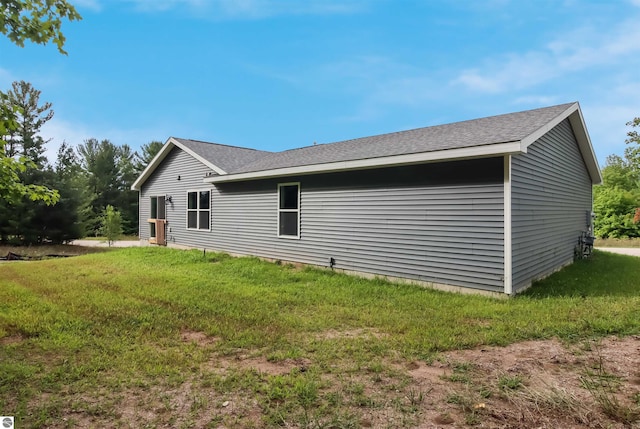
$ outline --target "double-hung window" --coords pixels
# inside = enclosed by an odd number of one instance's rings
[[[278,237],[289,238],[300,238],[300,183],[284,183],[278,185],[278,198],[279,202],[278,211]]]
[[[210,190],[202,190],[200,191],[189,191],[187,194],[187,229],[210,230],[210,221],[211,217],[210,206]]]

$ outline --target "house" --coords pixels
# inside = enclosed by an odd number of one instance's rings
[[[601,175],[578,102],[538,109],[327,144],[321,144],[280,152],[269,152],[171,137],[131,188],[140,192],[140,240],[153,244],[216,250],[237,254],[330,267],[350,272],[401,279],[450,290],[472,290],[513,295],[574,260],[574,250],[582,233],[591,227],[592,185],[602,182]]]

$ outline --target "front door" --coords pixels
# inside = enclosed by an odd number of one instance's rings
[[[148,219],[150,230],[150,237],[149,242],[153,244],[162,245],[166,245],[166,215],[165,196],[152,196],[150,199],[151,206],[150,207],[150,218]]]

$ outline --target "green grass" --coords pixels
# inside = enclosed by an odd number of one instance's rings
[[[418,418],[412,392],[403,374],[383,363],[396,360],[431,359],[440,351],[484,345],[503,345],[522,340],[557,337],[567,341],[611,335],[640,334],[640,259],[596,251],[591,260],[580,261],[540,283],[516,298],[507,300],[434,291],[408,285],[356,278],[323,270],[273,264],[253,258],[234,258],[221,254],[148,247],[116,250],[66,259],[7,264],[0,265],[0,411],[17,417],[21,427],[37,427],[58,424],[61,415],[72,416],[67,426],[141,425],[126,420],[132,417],[121,408],[153,409],[156,416],[144,425],[187,427],[252,427],[294,425],[302,427],[359,427],[360,416],[385,406],[397,413],[408,427]],[[284,373],[270,373],[238,364],[246,359],[259,359],[267,365],[290,365]],[[187,391],[193,393],[183,401],[191,406],[176,411],[175,397]],[[208,341],[185,340],[186,333],[198,333]],[[261,411],[258,417],[245,408],[253,403]],[[232,405],[221,406],[227,397]],[[463,366],[455,374],[464,375]],[[367,388],[372,381],[377,390]]]

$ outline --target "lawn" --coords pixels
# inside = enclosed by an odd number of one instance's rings
[[[425,422],[429,406],[447,424],[475,424],[468,415],[476,415],[454,401],[442,406],[429,399],[429,386],[415,384],[410,370],[440,363],[454,374],[457,367],[442,357],[451,350],[507,345],[527,340],[558,339],[569,348],[612,335],[627,336],[640,334],[640,258],[596,252],[591,260],[579,261],[511,300],[447,293],[377,280],[365,280],[323,270],[270,263],[253,258],[235,258],[219,254],[146,247],[122,249],[64,259],[0,264],[0,415],[15,415],[20,428],[68,427],[379,427],[383,421],[389,427],[414,427]],[[630,421],[635,421],[634,400],[640,407],[640,395],[621,398],[629,403]],[[493,397],[503,397],[501,387],[494,387]],[[465,418],[459,422],[455,410]]]

